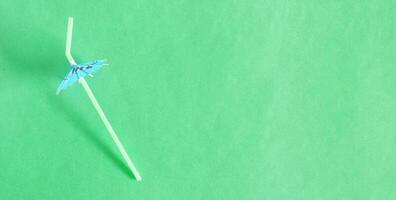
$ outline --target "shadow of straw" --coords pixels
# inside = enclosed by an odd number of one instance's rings
[[[68,71],[69,64],[65,56],[66,24],[63,28],[65,32],[61,35],[53,32],[47,32],[43,29],[39,27],[21,26],[10,24],[3,30],[0,39],[0,57],[9,64],[7,71],[11,72],[13,78],[21,79],[34,82],[39,81],[43,82],[52,87],[58,86],[50,85],[52,80],[56,77],[61,81]],[[78,56],[74,59],[78,60]]]
[[[11,65],[6,69],[16,75],[12,77],[24,79],[30,81],[40,80],[41,81],[50,80],[50,77],[56,76],[59,77],[63,77],[63,73],[68,69],[60,70],[62,66],[68,66],[63,56],[64,52],[62,45],[64,42],[50,34],[42,32],[40,34],[38,30],[26,30],[23,28],[18,28],[12,29],[12,27],[8,27],[0,39],[0,47],[1,55],[5,61]],[[30,34],[30,32],[34,32],[34,34]],[[25,33],[28,31],[29,34]]]
[[[56,110],[60,110],[64,115],[66,117],[66,121],[70,123],[75,127],[77,127],[80,131],[81,135],[87,139],[109,159],[126,175],[131,178],[134,178],[129,169],[119,157],[119,155],[114,152],[105,142],[100,139],[89,125],[90,123],[79,115],[73,107],[73,106],[69,104],[60,97],[52,94],[48,94],[48,99],[51,104]],[[56,97],[58,97],[55,101]]]

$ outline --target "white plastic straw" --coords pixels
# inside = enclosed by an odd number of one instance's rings
[[[72,41],[73,25],[73,18],[71,17],[68,18],[67,36],[66,46],[66,50],[65,54],[68,60],[71,65],[75,65],[76,63],[73,58],[71,54],[71,45]]]
[[[131,171],[135,177],[137,181],[141,181],[142,179],[140,175],[135,166],[129,157],[118,137],[100,106],[93,93],[88,84],[83,77],[79,79],[79,83],[81,83],[90,99],[95,108],[113,140],[121,153]],[[72,30],[73,32],[73,18],[69,16],[68,21],[67,37],[66,46],[66,56],[68,60],[71,65],[75,65],[76,64],[71,54]]]

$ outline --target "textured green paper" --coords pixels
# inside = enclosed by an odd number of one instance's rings
[[[93,1],[1,0],[0,8],[0,200],[24,199],[39,200],[176,199],[248,200],[253,199],[293,200],[320,199],[396,199],[396,174],[396,58],[396,4],[394,0],[374,1],[307,1],[246,0],[226,1],[165,1],[161,0],[135,1],[115,0]],[[64,57],[67,16],[75,17],[73,53],[77,62],[106,57],[111,65],[103,69],[92,79],[87,80],[128,152],[132,155],[139,171],[144,178],[140,183],[135,182],[80,85],[76,84],[63,92],[61,98],[53,94],[69,65]]]

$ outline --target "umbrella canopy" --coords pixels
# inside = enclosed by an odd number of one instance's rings
[[[58,94],[63,90],[67,88],[73,84],[79,79],[88,75],[91,75],[101,68],[105,64],[106,60],[96,60],[84,63],[75,65],[71,65],[71,69],[59,86],[57,90],[56,94]]]

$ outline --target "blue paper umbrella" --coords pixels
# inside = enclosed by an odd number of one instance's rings
[[[67,88],[73,84],[79,79],[88,75],[91,75],[101,68],[104,65],[106,65],[106,60],[95,60],[88,62],[84,63],[75,65],[71,65],[71,69],[59,86],[57,90],[56,94],[58,94],[63,90]]]

